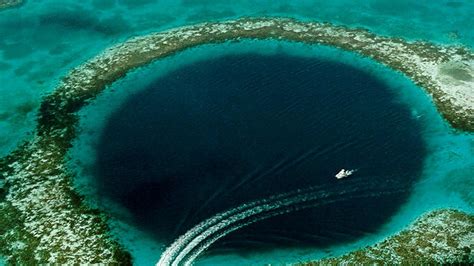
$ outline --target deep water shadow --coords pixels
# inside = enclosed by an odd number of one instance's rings
[[[383,82],[361,70],[345,64],[318,59],[281,55],[266,56],[254,54],[243,54],[198,62],[175,71],[157,80],[149,87],[129,99],[108,121],[100,141],[96,171],[99,193],[131,211],[137,226],[149,232],[158,240],[169,243],[198,223],[216,213],[255,199],[316,185],[339,185],[343,189],[342,181],[352,184],[369,182],[385,190],[384,184],[387,179],[409,187],[420,174],[425,151],[420,125],[412,116],[409,108],[396,100],[395,94]],[[359,199],[345,199],[340,202],[276,217],[262,221],[234,232],[212,246],[211,252],[237,252],[243,254],[269,248],[298,246],[325,247],[375,232],[403,203],[410,192]],[[342,168],[358,170],[346,180],[338,180],[333,176]]]

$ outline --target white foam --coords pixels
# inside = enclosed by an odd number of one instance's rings
[[[217,214],[194,227],[187,232],[170,245],[162,255],[157,265],[162,266],[173,265],[189,265],[203,252],[216,241],[232,232],[255,222],[275,216],[287,213],[294,211],[348,199],[342,196],[356,194],[350,198],[374,196],[389,193],[393,193],[400,190],[393,190],[386,192],[360,193],[368,190],[361,191],[358,186],[349,186],[349,189],[342,191],[336,191],[341,187],[312,187],[307,189],[294,191],[273,196],[265,199],[244,204],[228,211]]]
[[[267,199],[252,202],[243,204],[237,207],[227,211],[218,214],[202,222],[187,232],[176,240],[162,255],[157,265],[170,265],[175,254],[185,247],[187,243],[197,236],[208,227],[213,225],[233,215],[259,205],[264,204],[269,201],[276,200],[309,190],[310,189],[304,190],[298,190],[273,196]]]

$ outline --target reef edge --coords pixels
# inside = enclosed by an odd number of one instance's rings
[[[383,265],[387,263],[401,265],[424,264],[466,264],[474,262],[474,215],[469,215],[457,210],[445,209],[430,212],[423,215],[405,230],[374,245],[355,251],[349,253],[337,258],[330,258],[308,263],[298,264],[302,266],[323,265],[355,265],[378,264]]]

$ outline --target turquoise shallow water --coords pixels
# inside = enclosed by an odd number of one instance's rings
[[[35,113],[42,96],[53,90],[60,78],[70,70],[107,47],[130,37],[186,24],[244,16],[287,16],[307,20],[327,21],[344,25],[365,27],[376,33],[400,37],[411,40],[420,39],[441,43],[458,44],[474,47],[474,1],[459,1],[393,1],[389,0],[357,1],[342,0],[334,1],[198,1],[94,0],[81,2],[73,1],[39,1],[29,0],[21,7],[0,11],[0,156],[9,153],[34,127]],[[376,75],[390,84],[399,93],[399,100],[411,104],[413,114],[425,127],[423,134],[429,149],[429,155],[426,159],[422,179],[407,204],[377,233],[346,245],[330,247],[324,250],[281,250],[248,258],[221,256],[209,258],[201,263],[227,263],[238,260],[237,264],[251,264],[291,262],[337,255],[375,242],[401,229],[423,212],[440,207],[457,207],[472,213],[473,209],[472,178],[474,145],[472,135],[455,133],[441,118],[426,95],[418,88],[405,78],[369,60],[361,59],[351,54],[332,49],[313,48],[302,45],[284,45],[274,42],[247,42],[237,45],[207,46],[190,50],[140,69],[113,85],[114,91],[108,90],[88,109],[82,113],[86,118],[81,126],[82,134],[73,151],[75,163],[80,166],[82,178],[77,180],[77,185],[85,194],[94,195],[86,169],[94,160],[94,140],[108,114],[133,92],[126,89],[130,83],[145,85],[153,79],[185,64],[201,59],[224,54],[249,51],[271,53],[281,50],[307,56],[313,53],[330,58],[355,64]],[[163,246],[125,224],[115,221],[114,226],[123,243],[132,250],[137,263],[142,266],[158,259]]]
[[[471,159],[473,155],[473,142],[472,135],[454,133],[436,111],[426,94],[403,76],[370,60],[361,58],[353,54],[335,49],[269,41],[246,41],[238,44],[210,45],[192,49],[162,60],[135,71],[124,79],[116,83],[90,106],[81,112],[81,135],[76,142],[71,153],[72,168],[76,169],[81,177],[76,180],[76,185],[92,202],[101,206],[118,217],[127,218],[127,212],[102,199],[98,199],[92,171],[94,165],[96,150],[102,129],[109,117],[128,97],[137,93],[142,88],[146,88],[153,80],[182,66],[208,58],[218,57],[223,55],[263,51],[267,54],[285,53],[302,56],[314,56],[345,63],[360,68],[387,83],[396,95],[394,100],[410,105],[412,115],[423,127],[422,133],[428,149],[428,155],[424,163],[422,175],[407,203],[385,224],[377,232],[365,236],[359,240],[320,249],[281,249],[244,257],[230,254],[207,257],[199,263],[205,264],[243,264],[284,263],[301,261],[338,255],[376,242],[391,234],[396,233],[425,211],[446,207],[459,208],[469,212],[473,211],[473,200],[469,187],[469,174],[474,166]],[[157,242],[143,232],[120,220],[116,220],[112,223],[116,233],[126,246],[130,248],[138,265],[145,265],[158,259],[166,244]]]

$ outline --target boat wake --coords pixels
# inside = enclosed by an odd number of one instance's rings
[[[214,243],[218,240],[232,232],[258,221],[296,211],[336,202],[359,198],[375,197],[385,194],[392,194],[401,192],[407,189],[397,184],[386,181],[385,184],[372,185],[365,183],[357,183],[353,182],[349,184],[319,186],[302,189],[280,194],[263,199],[243,204],[235,208],[217,214],[193,227],[177,239],[163,252],[157,265],[161,266],[176,265],[191,265],[195,259]]]

